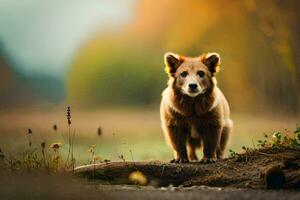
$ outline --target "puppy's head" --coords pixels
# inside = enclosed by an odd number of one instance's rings
[[[182,93],[191,97],[195,97],[199,95],[199,94],[203,94],[213,87],[214,83],[213,79],[215,75],[219,70],[220,62],[220,58],[219,54],[215,53],[210,53],[202,54],[201,56],[192,58],[188,57],[181,56],[173,53],[165,53],[164,59],[166,67],[166,71],[170,78],[173,82],[174,86],[182,92]]]

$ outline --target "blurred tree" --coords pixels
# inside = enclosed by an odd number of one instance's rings
[[[286,1],[272,0],[260,1],[256,0],[230,1],[214,0],[210,1],[200,0],[187,0],[183,1],[163,0],[158,3],[150,0],[142,0],[137,2],[135,18],[119,32],[102,34],[89,41],[82,49],[74,61],[68,81],[69,101],[82,105],[129,104],[146,104],[157,103],[160,98],[160,93],[166,82],[166,76],[163,71],[163,52],[172,51],[185,55],[196,56],[201,53],[215,51],[221,54],[222,62],[222,70],[218,76],[219,84],[228,98],[234,110],[241,111],[265,111],[271,108],[292,113],[298,113],[300,108],[299,71],[299,25],[298,2],[290,0]]]

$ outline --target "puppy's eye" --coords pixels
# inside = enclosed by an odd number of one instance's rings
[[[189,74],[185,71],[181,73],[180,76],[184,78],[185,77]]]
[[[205,76],[205,72],[203,71],[199,71],[197,74],[202,78]]]

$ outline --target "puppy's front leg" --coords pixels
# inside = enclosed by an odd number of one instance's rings
[[[201,162],[206,163],[212,163],[216,162],[216,153],[218,145],[220,141],[221,135],[221,127],[211,126],[210,127],[206,127],[206,128],[201,130],[203,133],[203,154],[204,156]]]
[[[172,124],[172,126],[168,126],[168,130],[170,141],[174,150],[174,156],[175,158],[170,162],[177,163],[184,163],[188,162],[187,151],[186,147],[187,141],[187,137],[189,129],[186,127],[182,125],[173,126]]]

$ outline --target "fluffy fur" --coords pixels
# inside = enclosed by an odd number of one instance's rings
[[[217,82],[214,75],[219,71],[220,61],[220,57],[217,53],[202,54],[201,56],[193,58],[181,56],[171,53],[165,53],[165,59],[166,71],[169,77],[168,86],[163,92],[160,110],[162,128],[167,140],[174,151],[174,158],[172,162],[180,163],[187,162],[191,160],[197,160],[196,149],[203,146],[203,162],[215,162],[217,158],[223,158],[224,151],[230,135],[233,123],[230,117],[230,110],[226,99],[221,91],[217,86]]]

